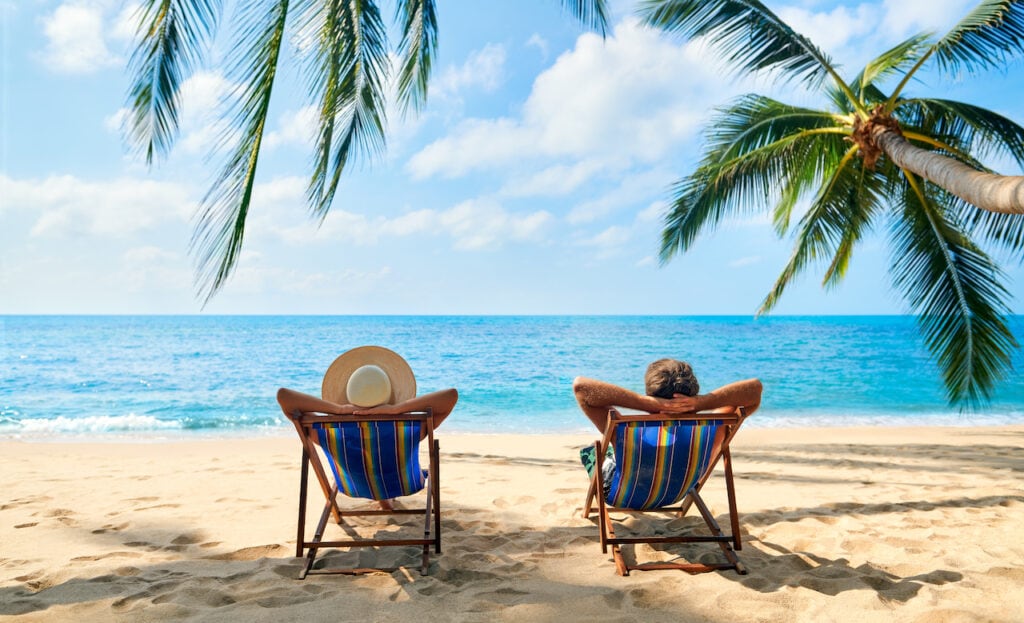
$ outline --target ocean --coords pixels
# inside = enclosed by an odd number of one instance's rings
[[[762,408],[748,423],[748,427],[946,425],[968,426],[1024,423],[1024,380],[1016,373],[1002,383],[989,405],[967,414],[947,404],[937,369],[923,346],[913,318],[904,316],[852,317],[471,316],[0,316],[0,439],[161,439],[203,436],[252,436],[292,434],[274,398],[280,386],[319,395],[321,377],[335,357],[349,348],[369,344],[385,345],[405,357],[415,372],[420,393],[454,386],[460,391],[459,403],[443,429],[471,433],[593,433],[572,397],[571,382],[578,375],[601,379],[641,391],[646,363],[668,356],[691,362],[704,390],[743,378],[759,377],[766,388]],[[1011,319],[1015,336],[1024,335],[1024,317]],[[1021,352],[1014,359],[1015,371],[1024,368]]]

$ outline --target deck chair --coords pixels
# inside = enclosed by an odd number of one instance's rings
[[[319,549],[326,548],[343,548],[409,546],[422,546],[421,574],[427,574],[429,566],[429,550],[432,545],[436,554],[441,552],[439,479],[439,443],[434,439],[432,411],[426,411],[394,415],[331,415],[296,411],[289,416],[302,442],[302,453],[296,557],[306,556],[306,563],[298,578],[303,579],[310,573],[333,573],[354,574],[395,571],[395,568],[346,568],[312,569]],[[342,540],[322,540],[330,515],[343,528],[347,517],[402,515],[424,515],[423,538],[353,538]],[[383,500],[412,495],[425,488],[426,492],[425,507],[387,510],[342,510],[337,501],[339,494],[355,498]],[[306,505],[309,469],[310,465],[326,498],[326,502],[312,539],[306,540]],[[426,471],[421,469],[419,454],[421,434],[425,430],[428,443],[429,464]]]
[[[746,415],[741,407],[732,414],[709,413],[624,415],[611,408],[603,440],[595,441],[596,464],[583,511],[584,519],[592,513],[594,497],[598,499],[600,538],[603,553],[611,546],[617,572],[625,576],[632,570],[677,569],[695,573],[732,568],[741,575],[748,572],[734,551],[742,548],[736,504],[729,445]],[[692,505],[696,505],[711,535],[685,535],[620,537],[615,534],[610,512],[671,512],[682,518]],[[623,556],[619,545],[642,543],[691,543],[716,542],[724,553],[725,562],[713,564],[669,562],[629,564]],[[729,510],[731,534],[724,534],[699,493],[719,460],[723,459]],[[606,495],[597,495],[605,490],[605,478],[602,467],[608,448],[613,448],[615,461]]]

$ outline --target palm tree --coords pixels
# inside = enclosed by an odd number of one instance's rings
[[[1020,256],[1024,241],[1024,177],[999,177],[981,163],[982,156],[1008,156],[1024,168],[1024,127],[978,106],[945,99],[906,96],[904,91],[916,73],[931,60],[939,72],[973,72],[1001,66],[1024,53],[1024,6],[1018,1],[985,1],[940,38],[916,35],[878,56],[847,81],[828,57],[759,2],[720,0],[644,0],[640,11],[648,24],[684,37],[702,37],[740,72],[771,71],[782,80],[796,80],[822,95],[830,107],[821,110],[790,105],[751,93],[718,110],[706,129],[707,145],[697,169],[676,183],[662,233],[661,262],[687,250],[702,231],[710,230],[730,214],[767,209],[780,236],[789,232],[795,208],[805,198],[810,205],[797,222],[793,254],[757,313],[767,313],[776,305],[788,284],[812,263],[827,260],[822,286],[833,287],[844,277],[856,244],[872,229],[883,224],[889,228],[892,282],[907,300],[930,351],[939,364],[949,401],[971,408],[989,399],[996,383],[1008,373],[1016,341],[1007,324],[1008,309],[1004,274],[981,244]],[[886,81],[897,82],[890,92],[883,90]],[[992,193],[992,184],[1011,191]]]
[[[314,40],[310,51],[304,55],[310,94],[320,110],[312,176],[306,190],[310,213],[322,221],[330,209],[343,171],[350,158],[380,153],[385,143],[385,111],[391,66],[387,27],[377,0],[250,0],[240,3],[235,16],[238,39],[229,49],[227,67],[240,87],[222,115],[228,126],[219,143],[228,149],[228,157],[220,173],[202,200],[190,248],[197,256],[197,287],[207,303],[233,272],[241,249],[274,85],[286,42]],[[225,0],[146,0],[140,13],[138,44],[129,64],[133,77],[129,93],[128,134],[131,142],[144,153],[148,164],[170,152],[177,134],[181,83],[206,61],[207,52],[221,22]],[[395,18],[402,35],[395,52],[399,60],[395,96],[402,112],[417,111],[426,101],[432,60],[436,53],[438,27],[435,0],[394,0]],[[606,0],[560,0],[582,23],[604,34],[607,21]]]

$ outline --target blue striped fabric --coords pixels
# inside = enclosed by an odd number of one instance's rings
[[[641,510],[664,507],[678,502],[697,482],[710,466],[717,431],[723,422],[717,420],[699,421],[627,422],[618,424],[614,446],[616,464],[606,502],[615,507]]]
[[[419,491],[425,486],[426,476],[420,465],[418,448],[422,421],[381,421],[373,422],[313,423],[317,441],[327,457],[340,492],[348,496],[380,500],[410,495]]]

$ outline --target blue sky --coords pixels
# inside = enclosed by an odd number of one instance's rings
[[[217,130],[215,103],[231,86],[219,63],[203,69],[185,85],[182,132],[171,157],[149,169],[126,145],[119,130],[126,96],[132,3],[119,0],[0,0],[2,61],[0,108],[0,313],[653,314],[753,314],[789,255],[790,240],[779,240],[765,217],[755,214],[726,223],[686,255],[660,268],[656,256],[668,185],[691,170],[699,156],[701,127],[713,108],[744,92],[760,91],[797,103],[817,102],[792,86],[781,92],[766,83],[728,76],[697,44],[683,44],[639,27],[631,17],[634,2],[613,2],[612,30],[605,40],[583,31],[555,0],[440,0],[440,47],[426,108],[415,118],[392,114],[386,154],[347,168],[331,213],[320,227],[308,217],[303,196],[311,159],[308,104],[297,63],[287,65],[273,101],[270,129],[241,262],[232,280],[204,310],[195,294],[188,245],[195,208],[219,166],[212,139]],[[920,30],[944,31],[974,4],[958,0],[898,0],[846,3],[805,1],[769,4],[852,73],[869,57]],[[812,270],[787,293],[775,314],[900,314],[908,310],[889,285],[886,234],[881,230],[860,245],[844,283],[827,293],[820,288],[820,270]],[[911,91],[959,99],[988,107],[1024,124],[1024,85],[1018,63],[1008,71],[946,83],[926,78]],[[1014,261],[1005,263],[1015,312],[1022,312],[1022,268]],[[1006,174],[1021,173],[1005,163],[990,163]]]

